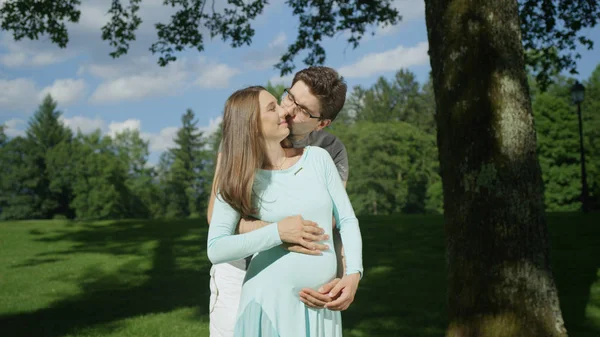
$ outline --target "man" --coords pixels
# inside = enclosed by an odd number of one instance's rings
[[[291,88],[285,90],[281,100],[281,106],[290,114],[287,121],[291,130],[288,139],[288,145],[293,147],[318,146],[328,151],[332,157],[345,186],[348,178],[348,161],[346,149],[338,138],[324,130],[335,118],[344,105],[347,87],[343,80],[334,69],[327,67],[310,67],[295,74]],[[235,317],[248,260],[247,259],[212,266],[210,285],[211,290],[210,307],[210,337],[232,336],[235,323]],[[343,272],[344,263],[339,232],[334,230],[334,244],[338,258],[338,278],[323,286],[317,291],[310,289],[303,289],[299,294],[300,300],[308,306],[314,308],[328,308],[332,310],[346,310],[353,300],[360,280],[358,275],[346,276]],[[259,220],[250,221],[241,220],[237,230],[241,233],[246,233],[268,224]],[[289,251],[307,254],[319,254],[318,249],[325,249],[324,245],[314,243],[315,251],[299,245],[286,246]],[[214,184],[207,213],[207,219],[210,224],[215,195]],[[216,164],[218,172],[219,160],[219,156]]]

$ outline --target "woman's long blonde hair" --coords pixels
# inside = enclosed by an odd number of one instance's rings
[[[222,127],[222,140],[220,169],[216,174],[216,190],[224,201],[228,203],[245,218],[256,213],[252,201],[252,191],[256,170],[263,167],[265,163],[266,149],[260,118],[260,103],[259,98],[260,92],[267,89],[261,86],[251,86],[235,92],[229,97],[225,105]]]

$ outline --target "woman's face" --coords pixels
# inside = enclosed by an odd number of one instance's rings
[[[275,141],[279,142],[286,138],[290,132],[286,121],[287,113],[284,109],[279,106],[275,97],[267,91],[264,90],[259,93],[260,115],[263,135],[267,141]]]

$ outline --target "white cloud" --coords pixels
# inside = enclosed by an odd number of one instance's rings
[[[26,124],[27,123],[23,120],[19,119],[13,119],[9,120],[4,123],[5,127],[4,133],[10,138],[13,138],[19,136],[25,136],[25,133],[24,128]]]
[[[175,146],[174,139],[176,135],[179,128],[177,127],[167,127],[160,130],[158,134],[147,133],[143,133],[142,137],[150,141],[149,147],[150,151],[154,151],[161,152],[166,150]]]
[[[25,78],[19,78],[11,80],[0,79],[0,111],[11,110],[25,110],[34,107],[37,103],[35,99],[38,93],[35,82],[33,80]]]
[[[184,62],[178,61],[165,67],[153,66],[148,65],[149,60],[138,60],[127,65],[125,64],[111,66],[103,65],[90,65],[88,70],[91,74],[107,79],[96,88],[89,101],[96,103],[111,103],[130,100],[137,100],[148,97],[165,96],[171,95],[181,89],[185,84],[186,79],[188,75],[182,64]]]
[[[170,77],[168,74],[144,74],[124,77],[102,83],[91,96],[90,101],[96,103],[108,103],[129,100],[135,100],[147,97],[159,95],[172,92],[175,89],[181,86],[181,81],[185,74],[177,73]]]
[[[166,150],[171,147],[175,146],[174,139],[179,128],[177,127],[166,127],[162,129],[157,133],[142,132],[141,126],[141,121],[137,119],[128,119],[122,122],[118,122],[114,121],[109,124],[107,134],[113,138],[118,134],[126,130],[136,130],[140,131],[140,137],[149,142],[149,150],[152,152],[161,152]]]
[[[91,1],[86,1],[80,6],[81,14],[79,22],[77,24],[77,28],[96,33],[98,38],[100,37],[101,28],[108,22],[110,18],[108,14],[108,10],[110,9],[110,4],[106,1],[102,3]]]
[[[53,84],[40,90],[37,85],[32,79],[26,78],[18,78],[14,79],[0,79],[0,117],[3,111],[16,112],[27,114],[31,113],[35,107],[41,103],[46,94],[51,94],[53,99],[58,102],[59,107],[73,103],[85,95],[87,87],[84,80],[80,79],[61,79],[55,80]]]
[[[208,137],[218,130],[219,126],[219,125],[222,121],[222,115],[217,117],[209,120],[209,125],[207,126],[201,126],[199,127],[200,131],[202,131],[204,137]]]
[[[41,91],[38,97],[41,101],[47,94],[50,94],[54,100],[58,102],[59,105],[67,105],[72,103],[80,99],[85,95],[87,86],[83,79],[56,79],[52,85],[45,88]]]
[[[124,72],[127,72],[130,67],[125,67],[117,63],[109,64],[97,64],[83,65],[79,67],[78,74],[80,76],[86,72],[96,77],[104,79],[112,79],[117,78],[124,75]]]
[[[83,116],[75,116],[70,118],[66,118],[61,115],[60,119],[63,124],[68,127],[75,132],[81,131],[84,135],[95,131],[99,129],[104,132],[106,126],[104,121],[98,117],[93,119]]]
[[[35,66],[44,66],[59,63],[68,59],[70,55],[60,55],[59,53],[47,52],[43,52],[45,53],[40,53],[32,56],[31,63]]]
[[[41,67],[63,62],[73,57],[74,53],[70,50],[61,49],[57,46],[51,44],[47,41],[31,41],[25,39],[17,42],[8,34],[2,34],[0,44],[8,50],[8,53],[0,55],[0,63],[8,68],[27,67]]]
[[[275,48],[277,48],[284,47],[287,39],[286,35],[284,32],[280,32],[269,44],[268,47],[272,49]]]
[[[281,56],[285,53],[287,37],[284,32],[280,32],[273,40],[269,42],[267,48],[256,49],[249,52],[244,56],[244,61],[245,67],[259,70],[263,70],[271,68],[277,63],[279,62]]]
[[[90,64],[80,67],[78,74],[88,73],[94,76],[105,80],[96,88],[89,100],[94,103],[112,103],[130,100],[137,100],[148,97],[168,96],[182,93],[186,89],[193,85],[206,89],[227,88],[231,78],[240,73],[239,69],[224,64],[209,60],[202,56],[191,60],[181,58],[165,67],[161,67],[148,57],[137,58],[127,62],[99,64]]]
[[[108,135],[111,137],[115,137],[116,134],[128,129],[133,131],[136,130],[141,130],[141,121],[137,119],[128,119],[122,122],[116,122],[114,121],[109,124],[108,129]]]
[[[389,71],[396,71],[397,69],[426,64],[429,60],[428,53],[428,42],[422,42],[412,48],[407,48],[401,45],[391,50],[380,53],[373,53],[365,55],[358,62],[340,68],[339,73],[347,78],[354,78],[367,77],[376,74]]]
[[[424,26],[425,10],[425,2],[422,0],[394,0],[391,7],[397,9],[402,19],[395,25],[386,25],[388,26],[378,25],[372,32],[376,34],[372,36],[371,31],[366,32],[361,38],[361,42],[365,42],[374,39],[395,34],[399,32],[406,24],[418,20],[422,20]],[[348,30],[343,33],[344,38],[348,38],[352,35]]]
[[[199,87],[207,89],[222,88],[226,88],[229,86],[229,82],[231,78],[240,73],[240,69],[233,68],[225,64],[215,64],[213,65],[207,65],[198,77],[195,82]]]
[[[1,63],[7,67],[10,68],[18,67],[26,63],[28,58],[26,54],[22,52],[14,52],[6,54],[5,54],[0,57],[0,63]]]

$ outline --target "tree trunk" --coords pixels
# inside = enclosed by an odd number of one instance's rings
[[[520,32],[517,0],[426,0],[426,16],[436,104],[437,136],[443,185],[449,285],[448,289],[450,321],[447,337],[567,336],[549,262],[549,243],[544,209],[541,173],[536,154],[536,142]]]

